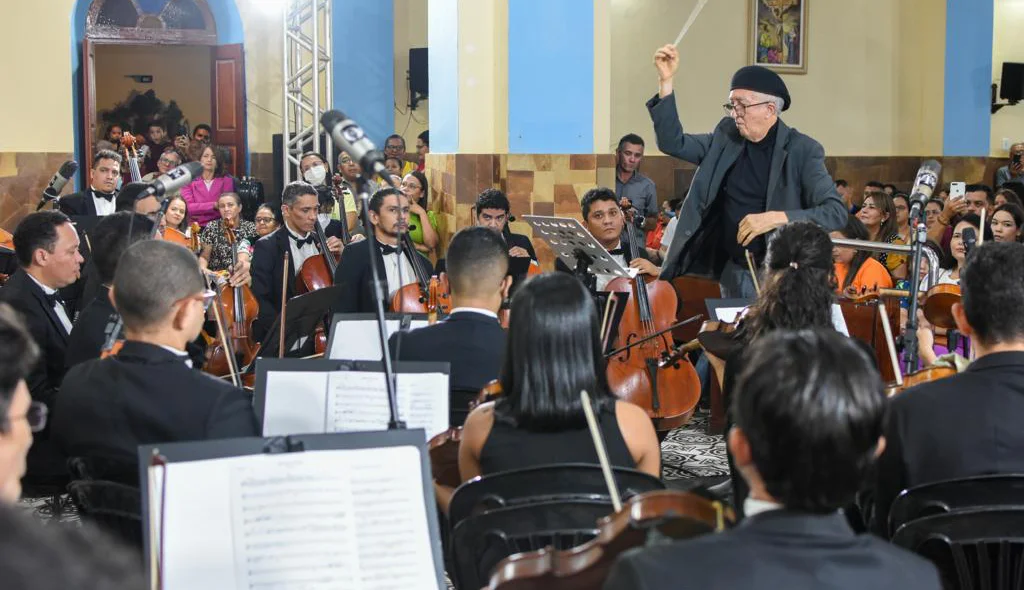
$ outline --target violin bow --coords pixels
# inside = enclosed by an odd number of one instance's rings
[[[884,300],[880,293],[878,300],[878,307],[881,317],[882,325],[890,360],[894,374],[897,387],[903,386],[903,379],[899,364],[894,341],[893,333]]]
[[[745,255],[748,266],[753,282],[756,294],[760,296],[760,291],[761,292],[755,267],[753,256],[749,250],[745,250]]]
[[[586,419],[596,450],[603,475],[612,501],[614,512],[619,512],[622,508],[621,498],[617,484],[613,476],[602,436],[598,428],[597,421],[592,408],[590,397],[586,390],[581,390],[580,395]]]
[[[986,209],[983,207],[980,212],[980,219],[979,228],[976,246],[980,247],[983,243],[984,239],[984,231],[985,223]]]
[[[231,338],[226,329],[222,314],[222,299],[220,295],[219,284],[213,284],[214,290],[216,297],[216,302],[213,309],[215,320],[221,340],[221,344],[224,348],[231,379],[235,387],[241,387],[236,357],[231,342]]]
[[[289,273],[289,265],[290,259],[287,251],[284,255],[282,285],[281,304],[281,308],[279,324],[279,358],[285,358],[285,327],[287,296],[287,292]]]

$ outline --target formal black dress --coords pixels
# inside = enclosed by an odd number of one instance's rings
[[[462,426],[469,409],[469,403],[474,400],[483,386],[499,377],[505,351],[506,333],[495,318],[481,313],[470,311],[458,311],[439,323],[406,332],[399,332],[392,335],[388,344],[394,359],[404,361],[447,362],[450,366],[450,426]]]
[[[374,237],[363,240],[349,244],[343,251],[335,273],[334,284],[342,289],[339,299],[334,308],[335,313],[373,313],[376,308],[370,263],[371,244],[376,245],[374,258],[383,286],[383,292],[386,297],[390,290],[388,285],[379,244]],[[418,266],[421,274],[429,278],[433,273],[433,266],[427,258],[417,252],[410,255],[407,251],[406,255],[412,263]],[[390,302],[386,301],[385,310]]]
[[[873,488],[874,506],[871,529],[886,537],[889,507],[902,490],[923,484],[984,474],[1024,473],[1024,358],[1024,352],[1001,352],[986,355],[974,361],[965,372],[909,389],[891,399],[891,410],[885,433],[886,447],[877,464]]]
[[[749,517],[736,528],[725,532],[629,551],[618,559],[604,585],[604,590],[747,589],[753,588],[855,590],[939,590],[941,586],[937,572],[933,565],[917,555],[888,544],[868,534],[854,534],[840,512],[824,515],[775,510]]]
[[[580,463],[599,464],[592,437],[586,425],[579,428],[550,432],[536,432],[512,427],[500,421],[496,415],[492,428],[481,450],[480,457],[481,474],[486,475],[511,470],[568,463]],[[609,409],[602,409],[597,416],[611,466],[635,469],[637,466],[626,444],[618,423],[613,404]]]
[[[53,437],[65,455],[114,459],[135,463],[138,445],[224,438],[259,436],[259,430],[249,394],[228,383],[191,369],[186,362],[187,357],[152,344],[127,341],[116,357],[85,362],[72,368],[52,415]]]

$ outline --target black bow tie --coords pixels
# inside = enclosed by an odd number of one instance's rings
[[[60,297],[59,292],[55,292],[51,294],[44,294],[44,298],[45,297],[50,307],[53,307],[59,303],[63,307],[64,303],[63,299]]]
[[[297,247],[301,249],[303,247],[307,245],[313,244],[313,237],[314,236],[310,235],[305,238],[300,238],[289,232],[288,234],[291,239],[295,242]]]
[[[387,255],[394,254],[399,252],[399,248],[385,244],[380,244],[382,255]]]
[[[609,255],[623,255],[624,257],[625,252],[623,248],[619,248],[613,249],[608,251]]]
[[[95,197],[103,199],[107,201],[112,201],[114,197],[114,193],[106,193],[94,190],[93,194]]]

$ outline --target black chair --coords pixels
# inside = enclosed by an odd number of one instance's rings
[[[966,508],[942,514],[931,515],[908,522],[897,530],[891,541],[896,545],[914,551],[933,562],[939,571],[944,588],[964,590],[1014,590],[1024,587],[1024,508]]]
[[[985,475],[920,485],[902,492],[893,502],[888,515],[888,529],[890,536],[903,525],[922,517],[951,512],[959,509],[981,507],[1020,507],[1024,510],[1024,474],[1002,474],[1000,475]]]
[[[96,480],[90,481],[72,481],[68,487],[68,491],[78,510],[81,520],[94,525],[112,535],[131,547],[142,549],[141,495],[138,488],[114,482]]]
[[[474,513],[561,497],[591,497],[597,500],[610,502],[610,497],[600,466],[587,464],[558,464],[497,473],[469,481],[457,488],[450,502],[448,522],[452,530],[463,520]],[[613,471],[623,502],[637,494],[650,491],[667,489],[662,481],[648,474],[632,469],[614,467]]]
[[[471,515],[459,522],[451,531],[448,571],[456,588],[476,590],[487,585],[492,570],[504,558],[517,553],[545,548],[566,549],[585,543],[597,535],[597,521],[615,511],[607,498],[567,497],[497,509]]]
[[[65,496],[66,488],[70,481],[65,465],[65,459],[56,445],[49,437],[49,432],[44,432],[34,440],[26,458],[26,473],[21,481],[23,498],[45,498],[44,503],[36,509],[36,515],[45,518],[61,519],[69,506]]]

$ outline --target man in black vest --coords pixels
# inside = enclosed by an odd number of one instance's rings
[[[505,334],[499,323],[497,314],[511,284],[511,278],[507,274],[508,261],[507,246],[498,234],[488,228],[470,227],[459,231],[449,243],[447,261],[452,309],[447,319],[434,325],[392,335],[389,344],[392,355],[396,360],[446,362],[450,364],[450,414],[452,426],[461,426],[468,412],[469,404],[484,385],[498,378],[504,356]]]
[[[854,341],[833,331],[805,331],[793,332],[777,331],[756,341],[749,351],[749,362],[739,377],[731,407],[736,422],[727,439],[738,469],[752,491],[744,503],[746,518],[733,530],[628,552],[617,561],[604,585],[605,590],[653,590],[678,588],[683,578],[688,588],[816,588],[825,586],[834,590],[937,590],[941,587],[935,567],[922,558],[867,534],[854,533],[840,509],[850,504],[876,457],[886,445],[882,435],[887,403],[874,361]]]
[[[341,295],[333,310],[337,313],[373,313],[376,308],[370,263],[371,255],[378,266],[379,276],[383,283],[386,309],[394,294],[402,287],[417,281],[417,271],[428,279],[433,272],[432,264],[424,256],[401,245],[400,234],[408,231],[409,207],[408,198],[395,188],[385,188],[377,191],[369,201],[369,215],[373,230],[372,238],[350,244],[344,249],[335,274],[335,285],[341,287]]]
[[[229,383],[193,370],[185,346],[199,335],[214,293],[207,290],[195,256],[185,248],[162,240],[145,240],[127,248],[118,264],[112,288],[115,306],[123,318],[126,340],[117,356],[84,362],[70,369],[53,415],[53,437],[66,455],[109,459],[134,466],[139,444],[254,436],[260,434],[249,396]]]

